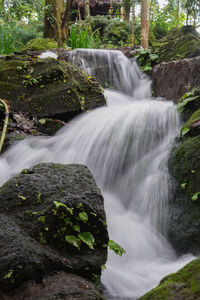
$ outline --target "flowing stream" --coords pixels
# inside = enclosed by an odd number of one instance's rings
[[[192,259],[190,255],[177,258],[174,251],[164,237],[168,226],[168,202],[171,190],[167,164],[170,152],[173,146],[180,127],[179,120],[175,106],[172,102],[152,99],[150,90],[151,84],[138,67],[135,61],[130,61],[119,51],[93,50],[78,50],[70,52],[70,60],[80,66],[87,72],[97,78],[103,86],[111,88],[104,91],[108,101],[108,107],[103,107],[84,114],[73,120],[53,137],[39,137],[26,139],[8,150],[0,159],[0,185],[23,169],[41,162],[82,163],[89,167],[102,191],[104,196],[108,227],[110,238],[117,242],[125,249],[126,253],[121,257],[109,252],[106,268],[102,275],[102,281],[107,299],[136,299],[159,283],[160,279],[164,276],[179,269]]]

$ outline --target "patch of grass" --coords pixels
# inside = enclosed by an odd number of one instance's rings
[[[71,27],[70,36],[67,42],[72,49],[81,48],[94,48],[98,49],[100,46],[100,38],[98,29],[91,33],[89,27],[84,28],[86,29],[81,29],[80,26],[72,25]]]

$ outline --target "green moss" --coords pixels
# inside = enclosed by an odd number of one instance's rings
[[[27,44],[22,47],[21,51],[37,51],[50,49],[57,48],[57,42],[55,40],[46,38],[37,38],[39,39],[34,39],[30,40]]]
[[[161,41],[154,44],[154,48],[158,49],[160,63],[162,61],[167,61],[180,59],[188,57],[192,52],[196,50],[199,44],[199,39],[198,37],[192,29],[192,33],[191,31],[185,32],[184,33],[182,29],[174,29],[170,30],[169,34],[162,40]]]
[[[166,277],[161,281],[160,285],[149,292],[139,299],[142,300],[175,300],[179,299],[186,300],[192,300],[199,299],[200,291],[200,258],[194,260],[176,273],[170,275]]]
[[[200,190],[200,158],[199,160],[200,154],[200,134],[196,137],[188,138],[181,143],[173,152],[170,158],[169,163],[169,168],[171,173],[175,178],[179,184],[186,183],[185,187],[185,191],[187,195],[191,198],[194,194]]]

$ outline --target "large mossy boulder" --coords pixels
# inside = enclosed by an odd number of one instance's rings
[[[21,51],[39,51],[44,50],[57,48],[58,46],[56,41],[52,39],[46,38],[36,38],[38,39],[33,39],[28,42],[27,44],[22,47]]]
[[[179,143],[171,154],[169,161],[169,169],[170,173],[175,180],[174,190],[174,194],[170,202],[170,212],[171,210],[168,234],[168,238],[178,253],[184,253],[189,251],[194,253],[198,253],[200,249],[200,112],[200,93],[198,89],[196,89],[184,95],[178,104],[178,108],[181,113],[182,118],[186,121],[181,130],[181,138]]]
[[[105,264],[107,257],[107,251],[108,235],[106,225],[106,219],[103,202],[103,198],[88,168],[82,165],[65,165],[49,163],[40,164],[30,169],[23,170],[22,173],[6,182],[0,189],[0,292],[7,293],[16,288],[27,281],[33,280],[40,283],[45,276],[49,276],[54,272],[62,271],[66,273],[73,273],[77,275],[93,281],[99,280],[101,273],[101,266]]]
[[[195,300],[200,299],[200,258],[194,260],[188,264],[183,268],[177,272],[163,278],[158,286],[137,300]]]
[[[67,121],[75,115],[80,113],[106,104],[102,89],[98,82],[93,78],[89,77],[85,72],[79,69],[72,64],[65,61],[57,60],[52,58],[40,59],[36,57],[23,55],[20,56],[10,55],[1,60],[0,67],[0,82],[1,98],[8,100],[11,106],[15,111],[28,112],[37,117],[51,117],[60,119]]]
[[[171,174],[176,180],[176,187],[174,192],[174,196],[170,203],[170,225],[168,231],[168,238],[178,253],[185,253],[189,251],[194,253],[198,253],[200,249],[200,200],[198,196],[200,192],[200,134],[196,137],[190,137],[183,141],[173,152],[169,161],[169,169]]]
[[[165,61],[166,62],[168,61],[181,59],[191,57],[199,56],[200,54],[200,40],[199,35],[195,30],[193,26],[185,26],[181,28],[175,28],[171,29],[167,36],[154,45],[154,49],[156,49],[159,56],[159,61],[161,62]]]

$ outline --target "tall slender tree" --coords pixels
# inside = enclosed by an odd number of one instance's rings
[[[136,45],[135,44],[135,0],[132,0],[132,46]]]
[[[141,0],[141,44],[145,49],[148,48],[149,29],[149,0]]]
[[[122,3],[124,15],[124,20],[129,23],[130,21],[130,13],[132,2],[132,0],[123,0]]]

